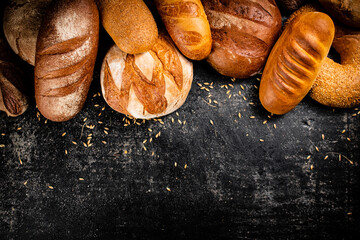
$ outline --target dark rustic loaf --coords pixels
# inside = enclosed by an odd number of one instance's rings
[[[302,6],[306,4],[308,2],[310,2],[310,0],[276,0],[277,3],[280,9],[284,10],[288,12],[292,12],[298,9]]]
[[[20,68],[16,65],[10,48],[7,44],[6,41],[0,38],[0,111],[4,111],[7,115],[13,117],[18,116],[25,112],[28,106],[28,100],[27,96],[29,91],[28,90],[26,82],[27,78]]]
[[[15,53],[21,57],[25,61],[34,66],[35,62],[36,44],[38,34],[42,19],[46,11],[52,0],[10,0],[7,6],[4,11],[4,20],[3,25],[4,33],[9,44]]]
[[[276,4],[273,0],[212,0],[204,0],[203,3],[210,25],[213,42],[212,51],[207,60],[213,68],[223,75],[239,78],[247,78],[260,72],[274,43],[277,38],[281,28],[281,17],[280,12]]]
[[[74,117],[81,109],[84,103],[91,83],[94,65],[97,53],[99,32],[99,16],[96,4],[91,0],[60,0],[53,2],[43,20],[39,33],[37,43],[35,69],[35,96],[37,105],[40,112],[47,118],[53,121],[65,121]]]

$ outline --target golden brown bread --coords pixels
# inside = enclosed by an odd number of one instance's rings
[[[264,65],[268,55],[279,34],[281,27],[281,17],[280,12],[274,0],[203,0],[203,5],[210,24],[213,43],[212,50],[207,60],[212,67],[222,74],[227,76],[239,78],[247,78],[260,72]]]
[[[158,36],[158,30],[154,19],[150,11],[143,0],[97,0],[102,24],[117,46],[124,52],[133,54],[145,52],[150,49],[155,42]]]
[[[267,61],[261,80],[259,94],[260,100],[265,109],[276,114],[285,114],[294,108],[306,95],[310,89],[329,51],[334,35],[334,25],[330,17],[324,13],[316,12],[298,14],[287,26],[272,50]]]
[[[187,57],[193,60],[201,60],[205,58],[210,54],[212,41],[209,23],[205,14],[204,9],[200,0],[156,0],[156,5],[159,13],[166,27],[166,28],[172,39],[180,51]]]
[[[28,100],[27,95],[28,91],[26,82],[27,78],[20,68],[16,64],[12,55],[10,48],[7,44],[6,41],[0,38],[0,111],[4,111],[7,115],[13,117],[18,116],[25,112],[28,106]]]
[[[170,38],[160,34],[158,39],[150,51],[140,54],[133,55],[124,53],[115,45],[111,48],[105,57],[102,66],[100,78],[103,97],[111,108],[121,113],[144,119],[160,117],[170,113],[178,109],[185,101],[191,87],[193,75],[193,70],[192,63],[179,53],[172,43]]]
[[[35,96],[37,105],[40,112],[47,118],[53,121],[65,121],[74,117],[81,109],[84,103],[91,83],[94,65],[97,53],[99,28],[99,17],[97,7],[93,0],[60,0],[53,2],[43,20],[39,33],[37,43],[35,67]]]

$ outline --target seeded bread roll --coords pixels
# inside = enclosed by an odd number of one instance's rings
[[[4,11],[4,18],[3,25],[4,33],[9,44],[15,53],[21,57],[25,61],[34,66],[35,65],[36,45],[37,37],[42,19],[46,11],[52,0],[10,0],[8,5]]]
[[[141,53],[150,49],[157,39],[158,31],[155,21],[150,11],[143,0],[97,0],[102,24],[117,46],[123,51],[132,54]]]
[[[201,60],[205,58],[210,54],[212,42],[210,28],[204,9],[200,0],[156,0],[156,5],[159,13],[172,39],[180,51],[187,57],[193,60]]]
[[[330,49],[334,36],[335,29],[332,20],[328,15],[318,12],[311,12],[297,15],[287,26],[272,50],[265,67],[261,80],[259,92],[260,100],[265,109],[272,113],[279,114],[285,114],[294,108],[306,95],[309,91],[323,64]]]
[[[161,34],[151,50],[141,54],[128,54],[120,50],[116,45],[111,48],[105,57],[102,66],[100,78],[103,97],[111,108],[121,113],[132,116],[136,118],[145,119],[160,117],[170,113],[178,109],[185,101],[190,90],[193,77],[193,68],[192,63],[179,53],[168,37]]]
[[[210,24],[212,37],[213,41],[212,50],[207,60],[211,66],[223,75],[238,78],[247,78],[260,72],[274,43],[277,38],[281,28],[281,17],[280,12],[274,0],[204,0],[203,4]]]
[[[43,20],[39,33],[37,42],[35,72],[35,96],[37,105],[40,112],[47,118],[53,121],[65,121],[74,117],[81,109],[84,103],[91,83],[94,66],[97,53],[99,32],[99,16],[96,4],[91,0],[59,0],[53,2]]]

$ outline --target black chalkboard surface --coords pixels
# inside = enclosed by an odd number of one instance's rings
[[[219,75],[205,62],[194,62],[194,81],[186,103],[176,112],[160,119],[146,121],[131,119],[110,109],[100,94],[99,73],[102,60],[111,42],[105,36],[101,41],[93,82],[84,108],[73,120],[61,123],[48,122],[38,112],[33,101],[25,114],[16,118],[10,118],[0,112],[0,200],[0,239],[7,239],[357,239],[360,235],[360,181],[359,152],[360,114],[359,109],[333,109],[322,106],[307,97],[292,111],[283,116],[271,116],[261,105],[258,99],[258,90],[260,75],[247,80],[236,80]]]

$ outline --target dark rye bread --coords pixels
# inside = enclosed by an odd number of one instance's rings
[[[260,72],[264,65],[272,46],[277,38],[281,28],[281,16],[276,4],[273,0],[212,0],[204,0],[202,2],[210,24],[213,41],[212,51],[207,60],[213,68],[223,75],[239,78],[247,78]]]
[[[92,78],[93,70],[97,53],[99,33],[99,16],[96,4],[91,0],[61,0],[53,2],[43,20],[39,33],[37,42],[35,68],[35,96],[38,109],[45,117],[53,121],[65,121],[71,119],[81,110],[86,98]]]
[[[278,4],[280,9],[285,11],[288,12],[292,12],[298,9],[302,6],[305,5],[307,2],[311,2],[308,0],[276,0],[277,4]]]

